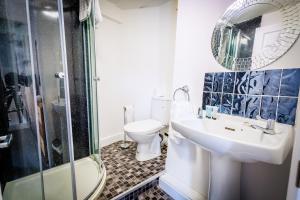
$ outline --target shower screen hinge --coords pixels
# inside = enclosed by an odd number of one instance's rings
[[[96,81],[100,81],[100,77],[94,77],[93,80]]]

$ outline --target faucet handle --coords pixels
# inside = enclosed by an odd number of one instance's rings
[[[202,119],[203,115],[203,111],[201,107],[199,107],[198,110],[197,114],[198,118]]]
[[[269,119],[268,118],[267,123],[266,129],[270,130],[274,130],[275,124],[275,120],[273,119]]]

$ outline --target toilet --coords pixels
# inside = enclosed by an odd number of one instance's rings
[[[124,126],[124,130],[127,135],[134,141],[138,143],[137,147],[136,158],[139,161],[144,161],[152,159],[161,155],[161,147],[160,145],[161,139],[158,133],[169,124],[170,112],[170,106],[171,100],[165,97],[160,96],[158,97],[153,97],[151,103],[151,119],[137,121],[128,123]]]

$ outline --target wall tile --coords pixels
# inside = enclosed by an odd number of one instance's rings
[[[203,91],[207,91],[210,92],[212,91],[213,75],[215,74],[211,73],[207,73],[205,74],[204,83],[204,87]]]
[[[246,117],[255,119],[257,115],[259,115],[260,102],[261,98],[260,96],[247,96],[247,98],[245,108],[245,115]]]
[[[247,94],[248,90],[248,82],[249,72],[237,72],[236,74],[235,89],[234,93],[239,94]]]
[[[224,80],[223,93],[233,93],[235,80],[236,73],[234,72],[225,72],[224,76]]]
[[[278,122],[288,124],[293,125],[295,124],[295,120],[297,104],[298,99],[296,98],[283,97],[279,97],[278,108],[277,116],[277,120]]]
[[[223,85],[224,73],[216,73],[214,74],[213,85],[213,92],[222,92]]]
[[[298,97],[300,81],[300,69],[284,69],[282,73],[282,78],[280,92],[280,96],[289,96]]]
[[[264,119],[276,119],[277,122],[294,125],[296,113],[300,82],[300,68],[294,69],[281,69],[261,71],[236,72],[208,73],[205,74],[205,80],[202,107],[204,110],[206,105],[213,105],[220,106],[219,112],[229,114],[251,118],[255,118],[258,114]]]
[[[233,95],[231,94],[223,94],[222,96],[222,100],[221,104],[220,111],[221,112],[225,114],[231,114],[231,110],[232,106]]]
[[[261,101],[261,105],[260,116],[264,119],[276,119],[276,115],[277,107],[278,97],[267,96],[263,96]]]
[[[221,104],[221,93],[212,93],[211,101],[211,105],[214,106],[220,106]]]
[[[248,94],[253,95],[261,95],[263,91],[264,72],[265,71],[251,71],[249,75],[249,81],[248,90]]]
[[[264,79],[263,94],[264,95],[278,96],[279,94],[280,81],[281,77],[282,70],[280,69],[278,70],[269,70],[265,71]]]
[[[246,99],[246,95],[234,95],[233,103],[232,108],[232,113],[233,115],[244,116],[245,114],[245,107]]]
[[[206,105],[210,105],[211,103],[211,93],[207,92],[204,92],[203,95],[202,105],[202,109],[206,110],[204,109],[206,109]]]

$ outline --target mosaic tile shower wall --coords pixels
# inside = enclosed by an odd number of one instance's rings
[[[295,121],[298,98],[299,94],[300,76],[300,68],[296,68],[292,69],[281,69],[261,71],[233,72],[205,73],[202,106],[204,110],[206,105],[219,106],[219,112],[226,114],[234,115],[251,118],[255,118],[259,115],[264,119],[273,119],[280,123],[294,125]]]

